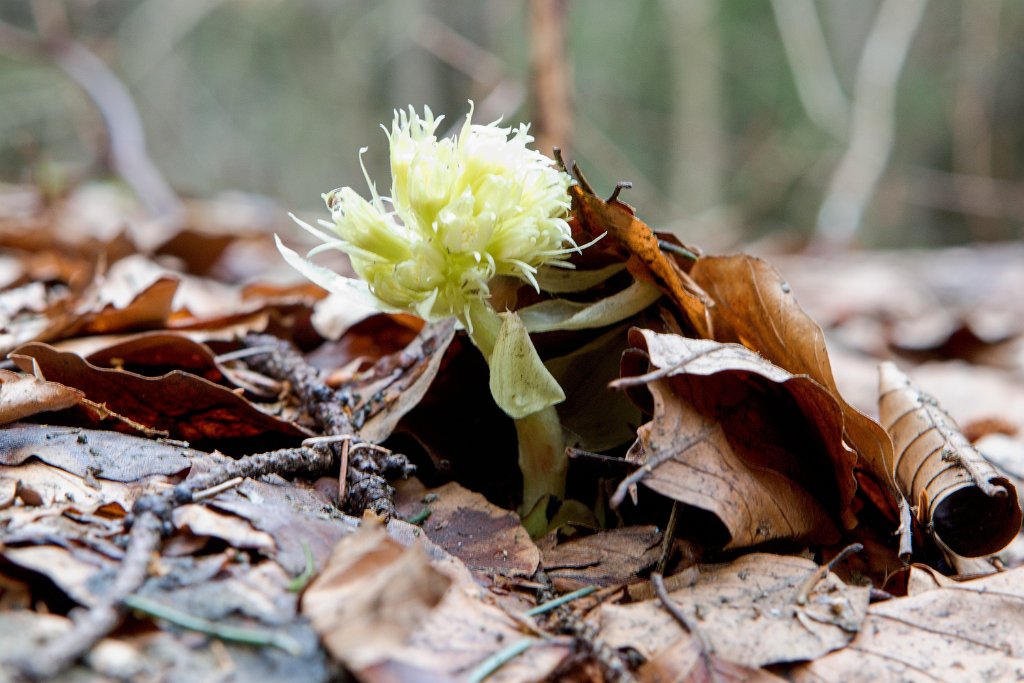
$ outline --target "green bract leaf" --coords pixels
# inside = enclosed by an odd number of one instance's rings
[[[603,282],[620,272],[626,269],[625,262],[617,263],[595,270],[582,270],[551,266],[546,266],[539,269],[535,276],[538,285],[542,291],[556,294],[585,291]]]
[[[524,325],[529,332],[542,332],[558,330],[571,330],[588,329],[607,326],[621,321],[639,312],[656,301],[661,295],[661,291],[654,285],[645,281],[637,280],[627,288],[615,294],[592,303],[581,303],[560,299],[547,300],[524,308],[518,311]]]
[[[490,360],[490,390],[498,406],[512,418],[519,419],[565,400],[564,392],[542,362],[522,321],[516,313],[506,313],[501,316],[503,320]]]

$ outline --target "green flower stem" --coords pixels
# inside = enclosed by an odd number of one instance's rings
[[[461,321],[466,328],[473,342],[479,349],[489,364],[493,354],[498,335],[502,326],[502,320],[498,313],[487,302],[475,296],[469,301],[467,319]]]
[[[553,406],[548,406],[536,412],[514,420],[518,439],[519,465],[523,475],[524,485],[521,513],[525,516],[546,494],[564,499],[568,459],[565,453],[563,432],[557,412]],[[485,300],[470,301],[467,320],[463,321],[473,341],[490,365],[499,331],[502,326],[502,318]]]
[[[545,495],[549,494],[560,499],[564,499],[568,459],[565,453],[563,432],[557,412],[552,405],[515,421],[518,439],[519,465],[523,475],[524,483],[522,514],[527,514]]]

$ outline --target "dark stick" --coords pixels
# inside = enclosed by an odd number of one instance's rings
[[[248,347],[266,347],[271,350],[266,353],[248,357],[244,360],[252,369],[289,384],[304,408],[327,436],[349,436],[352,442],[348,458],[343,459],[347,467],[344,504],[347,510],[357,515],[368,509],[388,520],[396,514],[393,500],[394,490],[388,483],[388,477],[396,478],[408,476],[413,468],[404,456],[358,441],[358,427],[351,418],[354,400],[350,392],[344,389],[337,391],[326,385],[317,369],[307,363],[300,352],[288,341],[269,335],[251,334],[244,339]],[[333,447],[340,457],[343,446],[340,441]]]
[[[98,642],[109,634],[120,622],[123,615],[123,600],[138,589],[146,579],[151,558],[160,547],[163,522],[154,512],[144,512],[136,518],[129,539],[127,549],[110,590],[99,603],[90,608],[81,618],[75,621],[72,628],[44,645],[21,663],[21,672],[32,679],[50,679],[66,669],[86,653]]]
[[[20,672],[32,679],[50,679],[66,669],[85,654],[119,625],[125,612],[125,600],[142,586],[146,579],[153,554],[158,552],[162,543],[162,535],[167,531],[171,514],[176,506],[191,503],[194,495],[240,477],[258,478],[271,473],[324,470],[331,467],[334,457],[330,450],[301,447],[258,454],[224,462],[211,470],[165,492],[143,496],[135,502],[131,516],[127,521],[131,526],[125,554],[109,591],[101,600],[76,621],[71,629],[47,643],[20,664]]]

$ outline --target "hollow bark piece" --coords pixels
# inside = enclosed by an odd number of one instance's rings
[[[996,470],[970,443],[950,416],[929,396],[912,385],[907,377],[890,362],[880,364],[880,421],[892,437],[895,447],[894,476],[904,495],[915,505],[918,521],[932,529],[941,542],[957,554],[967,557],[990,555],[1004,548],[1021,529],[1022,513],[1017,492],[1013,484]]]

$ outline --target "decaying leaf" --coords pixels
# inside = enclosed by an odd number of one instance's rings
[[[809,587],[820,567],[812,561],[797,557],[756,553],[746,555],[729,564],[703,566],[694,585],[672,591],[669,596],[699,629],[715,654],[726,660],[751,667],[816,658],[848,644],[860,628],[868,607],[868,588],[846,585],[833,574],[826,574]],[[657,599],[628,605],[603,605],[596,611],[603,639],[614,647],[632,646],[651,659],[686,635],[680,625],[663,608]],[[801,593],[807,597],[801,605]]]
[[[660,544],[662,533],[657,527],[646,525],[605,530],[577,539],[572,539],[544,549],[543,562],[545,571],[555,587],[561,591],[571,591],[590,585],[606,586],[619,585],[641,581],[640,574],[654,566],[660,556]]]
[[[852,524],[851,501],[853,497],[852,454],[841,445],[842,417],[838,404],[819,384],[804,376],[794,376],[741,346],[634,329],[630,338],[638,350],[624,358],[623,376],[612,386],[629,387],[646,386],[653,398],[652,420],[638,430],[640,450],[632,455],[651,472],[642,482],[665,496],[714,513],[724,524],[729,536],[726,547],[743,547],[778,539],[833,543],[838,537],[834,518]]]
[[[84,396],[83,392],[54,382],[48,382],[28,374],[15,373],[7,370],[0,370],[0,424],[4,424],[22,419],[40,412],[60,410],[76,405]]]
[[[617,241],[624,245],[633,257],[628,265],[633,276],[650,280],[665,290],[701,337],[711,336],[712,326],[709,310],[715,305],[701,288],[673,259],[666,256],[655,233],[637,217],[631,207],[615,199],[606,202],[591,192],[585,182],[569,187],[575,215],[592,235],[599,235],[606,232]]]
[[[0,468],[0,482],[13,482],[16,486],[15,495],[23,506],[44,509],[50,512],[69,509],[90,515],[105,506],[109,515],[116,511],[122,515],[131,509],[133,502],[144,493],[147,482],[134,485],[76,475],[39,462],[28,462],[16,468]],[[4,532],[12,532],[21,526],[17,520],[4,519]],[[4,537],[10,540],[10,536],[5,533]]]
[[[976,557],[999,552],[1021,531],[1022,513],[1016,489],[1009,479],[999,473],[962,434],[954,421],[933,399],[915,388],[907,377],[890,362],[880,365],[880,391],[879,408],[881,419],[891,435],[896,448],[895,478],[904,494],[916,507],[918,520],[933,531],[941,542],[958,555]]]
[[[291,575],[298,575],[306,569],[307,553],[312,554],[316,568],[324,566],[334,547],[353,530],[354,518],[343,516],[315,491],[302,487],[295,487],[263,481],[247,480],[233,490],[220,495],[210,503],[215,509],[231,513],[245,519],[255,528],[272,536],[277,546],[273,558]]]
[[[481,494],[468,490],[454,481],[436,489],[417,491],[417,495],[403,504],[396,500],[399,511],[408,518],[425,509],[429,511],[429,517],[421,524],[424,534],[433,542],[466,564],[469,569],[487,576],[496,574],[511,577],[533,576],[540,562],[540,553],[514,511],[503,509],[489,502]]]
[[[780,683],[785,680],[767,671],[730,662],[715,654],[704,651],[697,638],[684,637],[662,650],[652,659],[644,663],[637,671],[637,679],[642,683]]]
[[[388,658],[393,651],[404,643],[413,631],[421,626],[430,610],[436,606],[450,585],[450,579],[431,566],[425,552],[418,546],[406,548],[389,538],[383,526],[364,523],[360,531],[341,540],[321,573],[307,589],[302,599],[302,611],[311,621],[331,655],[356,670],[372,665]]]
[[[251,403],[231,390],[187,372],[173,370],[159,377],[149,377],[126,371],[96,367],[75,354],[60,352],[45,344],[33,343],[18,348],[11,356],[26,372],[37,366],[45,378],[82,390],[88,399],[145,426],[167,432],[174,438],[191,441],[261,438],[264,450],[293,444],[311,434],[298,426],[262,412]]]
[[[716,303],[710,311],[717,341],[740,343],[757,352],[770,362],[796,375],[808,375],[829,391],[838,402],[843,411],[845,439],[857,452],[864,468],[882,485],[891,488],[890,496],[872,500],[884,510],[894,511],[896,506],[895,485],[892,478],[893,448],[889,436],[879,424],[849,404],[840,394],[834,380],[822,330],[799,306],[788,285],[771,265],[759,258],[742,254],[731,256],[711,256],[698,259],[690,274]]]
[[[1020,681],[1024,670],[1024,610],[1019,609],[1024,596],[1024,570],[1018,569],[948,586],[939,587],[917,595],[871,604],[858,635],[846,648],[788,671],[790,680],[806,683],[824,681],[837,683],[887,681],[947,681],[951,683],[973,683],[977,681]]]
[[[19,547],[4,547],[3,554],[5,561],[23,569],[45,576],[71,599],[81,605],[90,605],[97,601],[108,587],[116,562],[103,554],[87,548],[76,547],[72,549],[55,545],[26,545]]]
[[[0,430],[0,465],[12,467],[34,458],[81,477],[89,476],[120,482],[133,482],[150,475],[174,475],[188,470],[195,461],[212,456],[180,445],[141,438],[109,431],[25,424],[15,424]]]

